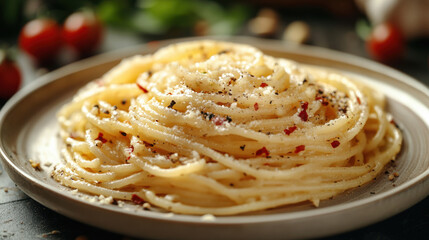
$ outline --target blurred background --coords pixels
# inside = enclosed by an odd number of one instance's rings
[[[429,86],[429,0],[230,0],[24,0],[0,0],[0,108],[17,91],[40,76],[72,62],[101,53],[159,40],[195,36],[247,36],[274,39],[292,44],[302,44],[318,46],[348,53],[383,63],[401,71]],[[0,238],[11,239],[35,238],[62,239],[122,239],[122,237],[75,222],[41,206],[21,193],[0,170]],[[418,238],[429,233],[429,198],[416,206],[392,218],[364,229],[338,236],[337,239],[389,239]]]
[[[314,45],[341,51],[368,58],[390,65],[429,85],[428,57],[429,53],[429,0],[423,0],[257,0],[91,0],[76,0],[70,1],[60,0],[1,0],[0,5],[0,20],[1,24],[0,39],[0,74],[1,84],[0,97],[3,103],[21,87],[41,75],[71,62],[100,53],[157,40],[192,36],[235,35],[277,39],[294,44],[303,44]]]

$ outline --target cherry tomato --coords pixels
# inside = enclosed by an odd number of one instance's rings
[[[19,38],[19,44],[20,48],[36,59],[39,63],[43,63],[48,62],[54,60],[58,53],[62,44],[61,29],[55,21],[56,20],[45,18],[39,18],[31,21],[24,25],[20,33]]]
[[[3,99],[7,99],[17,92],[21,84],[21,75],[19,70],[15,63],[10,60],[4,58],[2,61],[0,58],[0,98]]]
[[[386,63],[394,63],[401,59],[404,53],[405,47],[405,41],[403,36],[400,30],[395,26],[389,23],[385,23],[379,25],[374,28],[367,42],[367,47],[370,54],[373,58],[381,62]]]
[[[63,36],[66,43],[70,46],[80,55],[87,55],[91,53],[96,50],[99,46],[101,42],[103,35],[103,27],[101,23],[92,11],[83,11],[81,12],[76,12],[72,14],[65,20],[63,28]]]

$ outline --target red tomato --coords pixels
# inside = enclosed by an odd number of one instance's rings
[[[55,21],[51,19],[45,18],[42,18],[29,21],[22,29],[19,36],[19,44],[20,48],[32,56],[40,63],[48,62],[53,60],[57,55],[59,51],[62,44],[61,33],[61,29]]]
[[[99,46],[101,42],[103,35],[103,27],[101,23],[97,18],[93,12],[87,11],[83,11],[74,13],[67,18],[64,23],[63,30],[63,36],[66,43],[70,46],[80,55],[86,55],[91,53],[96,50]]]
[[[7,99],[17,92],[21,84],[21,75],[17,67],[14,62],[10,61],[11,60],[4,59],[4,61],[0,60],[0,98],[3,99]]]
[[[388,63],[392,63],[396,62],[401,59],[404,53],[405,47],[405,41],[403,36],[401,32],[398,28],[393,25],[388,23],[384,23],[379,25],[374,28],[368,40],[367,41],[367,45],[369,52],[373,58],[381,62]]]

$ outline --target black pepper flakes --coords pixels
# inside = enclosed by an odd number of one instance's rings
[[[173,106],[177,103],[173,100],[172,100],[169,105],[168,108],[173,108]]]

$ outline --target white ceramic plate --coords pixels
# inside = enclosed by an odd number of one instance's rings
[[[404,137],[403,148],[394,166],[388,166],[388,172],[398,172],[400,176],[393,181],[388,181],[388,174],[379,175],[376,180],[365,186],[342,194],[331,200],[322,201],[319,208],[315,208],[308,204],[300,204],[290,207],[236,216],[219,217],[208,219],[197,216],[179,215],[143,210],[127,205],[123,208],[113,205],[105,205],[84,200],[79,194],[75,194],[50,178],[49,173],[54,163],[59,161],[56,112],[74,94],[76,90],[87,82],[100,76],[124,57],[136,54],[146,54],[154,51],[159,47],[179,41],[195,40],[195,38],[163,41],[106,54],[72,64],[44,76],[22,90],[5,105],[0,114],[0,150],[4,167],[13,181],[28,195],[45,206],[74,219],[98,227],[131,236],[150,238],[187,239],[262,239],[279,239],[321,237],[352,230],[383,220],[412,206],[429,194],[429,150],[429,90],[415,80],[395,70],[373,62],[345,54],[319,48],[291,46],[278,41],[260,40],[248,38],[231,38],[226,40],[251,44],[274,56],[289,58],[302,63],[331,68],[344,73],[356,79],[368,82],[385,93],[388,98],[388,108],[403,131]],[[36,171],[29,165],[29,159],[42,162],[42,171]]]

